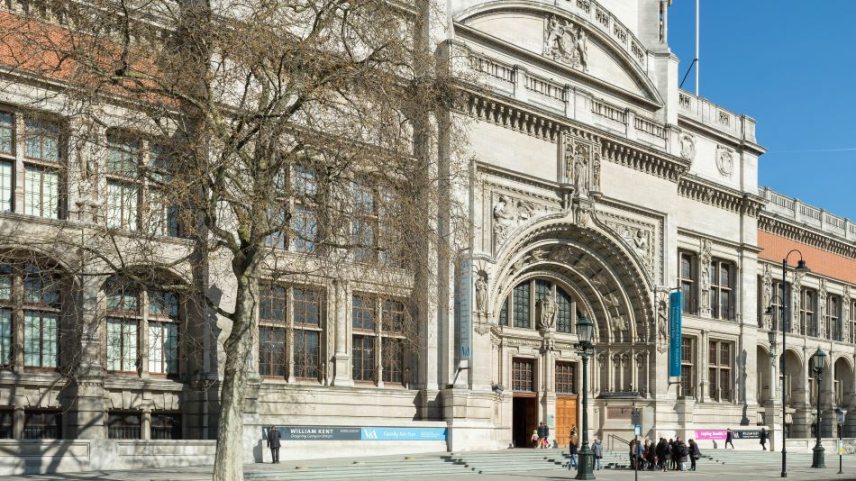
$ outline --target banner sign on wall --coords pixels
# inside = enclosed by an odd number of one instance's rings
[[[460,257],[456,265],[454,306],[456,353],[456,361],[469,360],[471,353],[471,341],[472,319],[473,304],[472,297],[473,282],[472,275],[472,260],[468,252]]]
[[[669,301],[669,367],[668,371],[670,382],[680,382],[681,372],[682,348],[682,291],[675,291],[670,294]]]
[[[278,426],[282,441],[410,441],[446,441],[447,428],[376,427],[315,426]],[[262,432],[262,438],[266,440],[270,427],[263,427]]]
[[[695,430],[695,440],[720,440],[725,441],[727,433],[726,429],[712,429],[710,430]],[[760,439],[760,429],[741,429],[732,431],[734,439]]]

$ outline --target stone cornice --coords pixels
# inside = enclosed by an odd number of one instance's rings
[[[834,237],[811,227],[798,225],[769,212],[763,212],[759,215],[758,228],[766,232],[839,255],[856,259],[856,244]]]
[[[508,98],[499,99],[485,89],[476,90],[473,86],[462,85],[466,98],[458,110],[472,117],[549,142],[555,143],[559,141],[561,132],[568,131],[576,136],[590,139],[601,143],[603,159],[655,176],[668,179],[675,182],[689,170],[690,162],[665,153],[657,152],[641,144],[615,137],[592,126],[583,126],[569,119],[537,111],[530,105]]]
[[[681,196],[717,207],[728,211],[743,213],[751,217],[757,217],[765,204],[765,200],[760,196],[749,194],[713,183],[693,175],[685,175],[678,181],[678,191]]]

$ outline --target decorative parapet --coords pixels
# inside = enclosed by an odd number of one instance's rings
[[[693,175],[685,175],[679,179],[678,191],[681,196],[715,206],[719,208],[735,212],[740,212],[752,217],[757,217],[763,208],[765,202],[762,197],[744,193],[738,190],[722,186]]]
[[[561,9],[572,13],[577,17],[586,19],[591,27],[596,29],[619,45],[642,69],[647,70],[648,66],[648,59],[647,50],[639,39],[614,15],[594,0],[564,0],[559,2],[555,2],[555,6]]]
[[[761,189],[761,194],[767,201],[764,212],[772,216],[792,221],[800,226],[810,227],[835,237],[852,243],[856,241],[856,224],[848,219],[829,213],[822,209],[803,203],[797,199],[782,195],[766,187]]]
[[[730,135],[746,142],[757,143],[756,136],[756,121],[752,118],[745,115],[733,113],[715,104],[704,98],[696,96],[683,90],[679,90],[679,114],[720,132]]]

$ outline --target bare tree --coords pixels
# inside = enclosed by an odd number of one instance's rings
[[[369,266],[373,275],[422,283],[435,282],[438,244],[449,235],[452,203],[445,197],[457,169],[445,163],[451,157],[449,136],[438,139],[435,118],[452,104],[454,90],[429,48],[426,18],[434,12],[429,0],[408,4],[382,0],[341,1],[335,0],[100,0],[77,2],[43,0],[23,3],[1,16],[0,61],[8,68],[4,89],[39,85],[33,108],[59,104],[61,113],[74,119],[69,145],[69,172],[80,183],[75,210],[79,220],[93,217],[83,233],[78,225],[35,235],[25,225],[7,237],[15,241],[77,249],[90,266],[82,275],[99,276],[117,272],[145,289],[166,287],[156,268],[166,266],[188,268],[195,278],[189,285],[168,284],[169,289],[183,289],[203,320],[207,311],[227,321],[214,480],[242,480],[242,410],[253,362],[261,279],[313,272],[330,276],[358,261]],[[208,277],[211,258],[227,258],[232,292],[215,298]],[[105,130],[116,145],[101,165],[90,165],[87,155],[70,153],[103,143]],[[413,298],[412,338],[417,336],[425,299]],[[102,179],[107,176],[143,186],[139,190],[113,190]],[[164,250],[164,234],[189,238],[193,242]],[[149,148],[141,149],[130,137],[139,136]],[[440,140],[445,148],[438,158],[436,146]]]

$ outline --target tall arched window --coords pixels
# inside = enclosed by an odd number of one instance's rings
[[[109,371],[146,373],[165,376],[175,376],[179,374],[179,337],[181,313],[182,312],[180,298],[177,293],[165,290],[152,289],[147,290],[136,284],[125,279],[113,278],[105,285],[106,303],[106,366]]]
[[[555,327],[558,332],[570,333],[574,331],[574,325],[577,317],[581,315],[576,307],[576,301],[561,287],[548,279],[538,278],[525,281],[515,286],[511,293],[506,299],[499,314],[499,325],[521,328],[538,328],[537,315],[537,304],[548,296],[554,296],[557,310]]]
[[[12,346],[20,344],[23,348],[23,367],[42,368],[56,368],[59,363],[59,331],[61,308],[61,278],[55,270],[42,268],[31,262],[25,262],[18,264],[0,264],[0,363],[10,365],[20,361],[13,358]],[[15,329],[20,325],[24,329]]]

